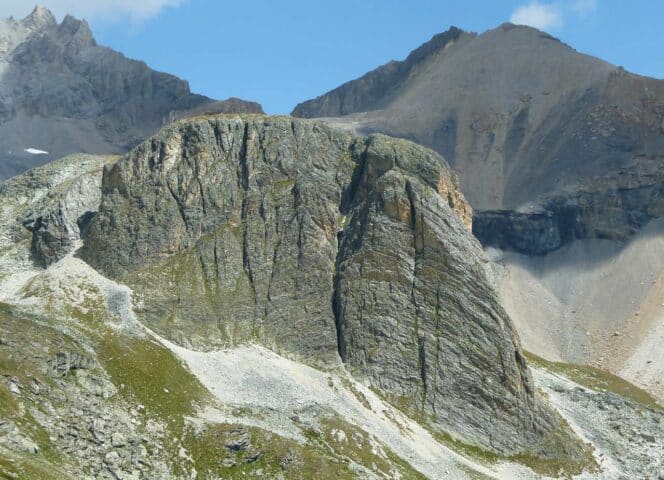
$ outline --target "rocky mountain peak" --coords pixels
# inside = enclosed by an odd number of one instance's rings
[[[32,30],[39,30],[57,25],[55,17],[49,9],[38,4],[29,15],[24,18],[21,22],[24,26]]]
[[[68,14],[63,20],[58,29],[58,35],[71,47],[78,51],[86,48],[93,47],[97,45],[92,32],[87,21],[78,19]]]
[[[238,99],[219,101],[192,93],[187,82],[171,75],[151,70],[144,62],[130,59],[112,49],[97,45],[87,21],[68,15],[58,25],[52,13],[43,7],[38,7],[21,22],[6,20],[0,22],[0,156],[0,179],[7,178],[30,168],[73,153],[123,153],[155,132],[166,123],[191,114],[227,112],[263,112],[259,104]],[[32,151],[44,152],[36,156]]]

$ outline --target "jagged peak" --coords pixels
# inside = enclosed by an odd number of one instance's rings
[[[21,22],[25,27],[35,30],[49,27],[57,24],[55,17],[49,9],[38,4],[29,15],[24,18]]]
[[[78,44],[82,46],[84,45],[91,46],[96,45],[92,32],[87,21],[78,19],[70,15],[66,15],[63,20],[58,29],[58,33],[63,36],[73,37],[76,38]]]
[[[458,38],[466,32],[463,30],[455,26],[451,26],[448,30],[435,35],[428,41],[411,52],[405,61],[408,63],[416,63],[427,57],[432,53],[446,47],[451,43],[455,42]]]

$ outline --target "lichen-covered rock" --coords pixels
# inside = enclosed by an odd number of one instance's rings
[[[467,229],[471,211],[458,190],[456,178],[440,155],[415,144],[382,136],[356,137],[310,121],[255,116],[203,118],[170,126],[117,162],[104,168],[101,205],[85,236],[84,259],[110,276],[123,279],[135,289],[140,319],[160,333],[185,344],[208,348],[254,340],[326,368],[337,364],[339,356],[355,374],[388,395],[408,401],[426,414],[436,427],[468,442],[505,454],[531,449],[558,428],[558,419],[537,400],[516,335],[487,280],[480,246]],[[556,453],[543,447],[544,455]]]
[[[334,306],[339,330],[340,354],[354,374],[432,418],[434,423],[468,441],[505,453],[537,442],[542,430],[553,430],[553,417],[536,402],[530,376],[522,356],[514,330],[487,282],[484,267],[485,260],[477,244],[454,212],[421,172],[426,163],[405,145],[377,136],[370,145],[365,155],[365,170],[349,204],[341,206],[350,218],[341,238],[336,271]]]

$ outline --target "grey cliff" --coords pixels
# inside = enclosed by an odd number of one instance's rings
[[[141,320],[159,333],[191,347],[206,349],[253,340],[320,367],[333,368],[342,360],[354,374],[389,397],[423,413],[439,431],[501,454],[530,453],[543,457],[580,454],[573,440],[562,451],[549,438],[569,434],[536,395],[517,337],[488,280],[481,248],[470,232],[471,210],[458,189],[456,177],[439,154],[412,143],[379,135],[357,137],[314,122],[281,117],[229,116],[180,121],[134,149],[129,155],[104,169],[101,206],[86,232],[82,258],[106,274],[129,284],[139,296]]]

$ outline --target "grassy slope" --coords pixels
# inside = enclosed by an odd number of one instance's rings
[[[571,364],[560,362],[555,362],[546,360],[532,353],[526,352],[525,354],[528,360],[534,365],[545,369],[554,373],[559,373],[577,383],[593,390],[613,392],[618,395],[651,408],[662,409],[655,398],[645,391],[621,378],[608,372],[596,368],[591,366]]]

